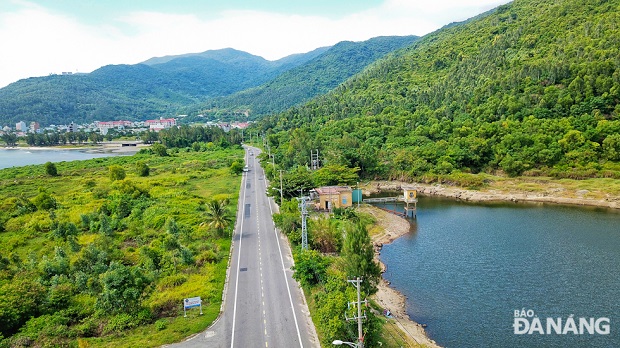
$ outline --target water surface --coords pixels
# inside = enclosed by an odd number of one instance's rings
[[[49,150],[35,149],[31,150],[21,149],[0,149],[0,169],[14,167],[36,164],[43,164],[49,161],[55,162],[81,160],[85,160],[94,158],[114,156],[120,154],[114,153],[104,153],[90,152],[87,150]],[[127,155],[125,152],[123,155]]]
[[[428,334],[441,345],[447,347],[620,347],[620,214],[611,210],[548,205],[502,204],[474,204],[445,199],[422,197],[418,204],[417,220],[413,222],[410,234],[383,248],[380,259],[389,267],[384,277],[397,289],[408,297],[408,312],[415,321],[426,324]],[[610,334],[558,335],[514,335],[514,311],[518,309],[531,309],[543,322],[548,317],[568,319],[570,315],[588,318],[608,317],[611,321]]]

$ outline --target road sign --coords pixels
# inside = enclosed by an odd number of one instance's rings
[[[183,300],[184,310],[185,315],[183,316],[187,317],[186,312],[186,310],[192,308],[196,307],[200,307],[200,313],[202,316],[202,306],[201,304],[202,302],[200,297],[194,297],[190,298],[187,298]]]

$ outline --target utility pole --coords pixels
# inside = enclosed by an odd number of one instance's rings
[[[283,203],[283,185],[282,174],[283,170],[280,170],[280,194],[281,198],[280,205],[281,207]]]
[[[299,206],[301,211],[302,225],[302,250],[308,250],[307,225],[307,218],[308,214],[306,202],[310,200],[310,197],[307,197],[302,195],[298,200],[300,201]],[[302,192],[303,194],[303,189]]]
[[[366,314],[362,315],[361,306],[362,303],[367,304],[367,300],[361,301],[360,289],[362,280],[358,277],[353,280],[347,280],[348,282],[353,284],[356,288],[357,292],[357,302],[352,303],[357,306],[357,316],[347,317],[345,312],[345,317],[347,321],[352,320],[357,320],[358,324],[358,343],[357,348],[364,348],[364,341],[362,329],[362,319],[366,319]],[[352,302],[348,302],[349,308]]]

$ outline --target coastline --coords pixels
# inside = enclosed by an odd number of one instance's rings
[[[140,149],[150,146],[140,143],[135,146],[122,146],[120,142],[105,142],[94,145],[80,145],[61,147],[41,147],[27,146],[23,147],[19,146],[11,147],[2,147],[0,150],[8,150],[31,151],[79,151],[91,153],[121,153],[126,154],[137,153]]]
[[[390,283],[382,277],[377,287],[378,291],[373,297],[378,304],[385,309],[389,309],[394,317],[393,324],[397,326],[403,334],[419,345],[436,348],[440,347],[437,343],[428,337],[422,325],[412,320],[406,312],[406,299],[404,295],[390,286]],[[358,210],[373,216],[376,221],[376,226],[370,233],[375,252],[375,259],[380,265],[383,274],[386,268],[379,258],[381,249],[383,245],[388,244],[410,232],[410,223],[405,219],[389,213],[370,205],[363,205]]]
[[[403,186],[416,187],[420,195],[437,196],[472,202],[522,202],[569,205],[588,206],[615,209],[620,209],[620,196],[601,191],[594,192],[584,189],[572,189],[555,182],[543,191],[534,191],[518,190],[518,184],[512,182],[502,183],[503,187],[496,185],[480,190],[474,190],[440,184],[409,183],[398,181],[372,181],[364,187],[364,195],[386,191],[401,191]]]

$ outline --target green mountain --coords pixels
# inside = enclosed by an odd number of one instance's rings
[[[419,38],[415,36],[407,36],[401,37],[392,36],[388,37],[378,37],[362,42],[343,41],[330,48],[322,54],[304,64],[285,72],[274,79],[254,88],[244,90],[228,96],[213,99],[208,101],[199,109],[192,109],[189,113],[206,113],[211,112],[222,113],[239,110],[249,110],[252,118],[283,111],[290,107],[309,100],[314,97],[325,94],[378,59],[383,57],[389,53],[413,43]]]
[[[109,65],[96,70],[89,74],[57,75],[20,80],[0,90],[0,125],[13,125],[19,121],[37,121],[43,125],[118,119],[142,120],[172,114],[180,107],[200,102],[207,98],[226,95],[261,84],[292,68],[311,60],[323,52],[324,48],[303,54],[298,54],[275,61],[268,61],[260,57],[232,49],[209,51],[197,54],[150,59],[142,64],[132,65]]]
[[[285,167],[308,164],[311,149],[319,149],[323,162],[360,167],[362,175],[410,179],[426,175],[437,176],[462,172],[504,172],[510,175],[530,174],[580,178],[593,176],[620,177],[620,24],[620,1],[588,0],[516,0],[484,15],[458,25],[451,25],[424,37],[411,46],[384,59],[340,86],[328,95],[264,120],[261,129],[270,134],[268,138],[276,157]]]

